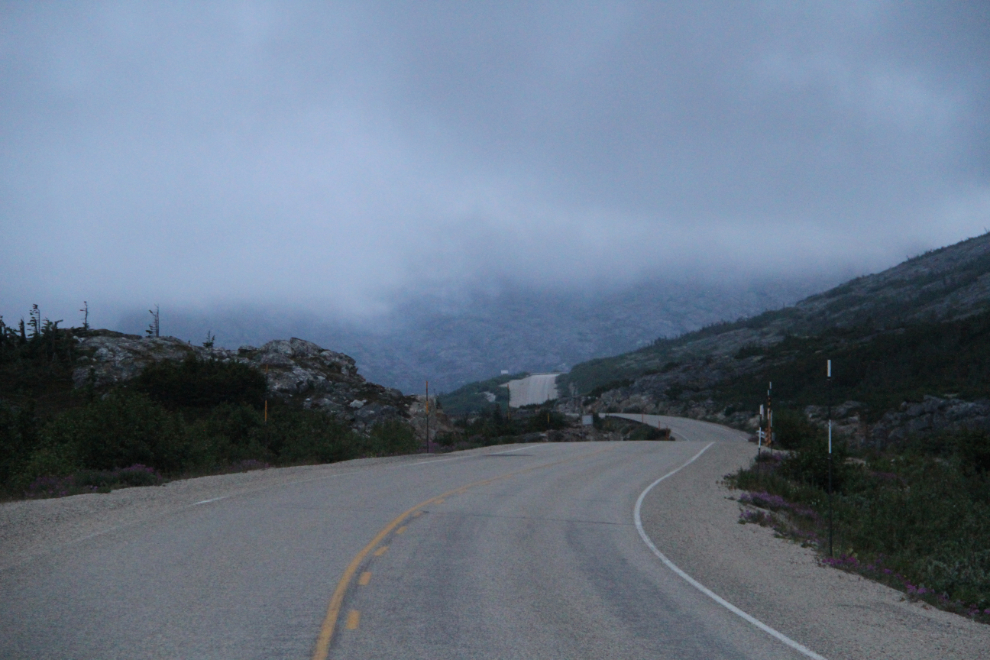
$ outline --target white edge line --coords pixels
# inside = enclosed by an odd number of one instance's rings
[[[498,452],[490,452],[478,454],[470,454],[440,459],[429,459],[412,463],[405,465],[397,465],[396,468],[419,465],[431,465],[437,463],[468,458],[479,455],[496,455],[509,453],[533,447],[532,443],[527,445],[506,451]]]
[[[437,459],[429,459],[411,463],[392,466],[385,466],[389,469],[396,469],[420,465],[429,465],[437,463],[444,462],[465,458],[468,456],[456,456],[456,457]]]
[[[505,451],[497,452],[492,452],[488,455],[498,455],[510,453],[518,451],[525,449],[532,448],[532,445],[528,445]]]
[[[693,578],[681,569],[663,554],[659,550],[647,535],[642,525],[641,514],[642,503],[649,492],[662,481],[675,474],[695,461],[715,443],[709,443],[688,461],[672,471],[664,475],[652,483],[639,495],[634,508],[634,520],[637,531],[644,542],[650,549],[666,566],[696,589],[741,618],[804,655],[815,660],[826,660],[825,658],[760,621],[727,601]]]
[[[193,504],[192,506],[195,506],[218,501],[231,497],[229,496],[225,496],[217,497],[200,501]]]

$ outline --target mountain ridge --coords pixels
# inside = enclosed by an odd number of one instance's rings
[[[327,320],[311,314],[242,308],[219,309],[210,312],[162,311],[168,334],[196,340],[212,330],[218,345],[234,349],[243,344],[260,345],[274,338],[289,336],[304,337],[354,357],[361,372],[371,380],[410,393],[422,393],[428,379],[431,391],[450,392],[464,384],[488,378],[501,373],[565,371],[575,364],[597,356],[618,354],[650,343],[659,335],[675,336],[716,321],[779,307],[822,288],[823,278],[796,279],[779,282],[730,282],[718,284],[702,282],[654,280],[614,290],[558,291],[507,289],[499,293],[479,293],[458,300],[430,294],[398,300],[390,314],[364,323]],[[144,311],[123,318],[117,326],[130,333],[141,333],[148,319]]]
[[[920,255],[879,273],[858,278],[784,308],[739,321],[715,325],[626,354],[579,364],[558,383],[562,392],[573,388],[584,396],[558,401],[558,409],[574,412],[622,412],[677,415],[709,420],[756,430],[760,405],[767,403],[771,382],[775,409],[799,413],[812,421],[823,421],[829,400],[833,402],[840,430],[848,437],[880,447],[916,434],[990,429],[990,344],[990,235],[984,235]],[[832,361],[833,379],[826,379],[826,359]]]
[[[564,388],[573,383],[579,392],[585,393],[614,381],[632,378],[663,370],[669,363],[736,354],[742,350],[758,351],[777,344],[790,335],[819,335],[829,329],[868,327],[880,332],[923,322],[940,322],[957,320],[983,312],[990,307],[990,233],[924,253],[878,273],[855,278],[826,291],[809,296],[788,307],[732,322],[717,324],[670,339],[659,339],[650,346],[610,358],[600,358],[576,365],[561,381]]]

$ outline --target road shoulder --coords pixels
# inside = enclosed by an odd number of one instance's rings
[[[812,550],[775,537],[771,529],[738,523],[739,506],[733,498],[740,494],[720,484],[722,476],[750,463],[756,448],[746,443],[718,442],[688,468],[657,485],[644,501],[642,512],[644,529],[658,548],[680,568],[737,607],[831,660],[871,658],[990,658],[990,627],[921,604],[906,601],[900,592],[844,572],[819,565]]]

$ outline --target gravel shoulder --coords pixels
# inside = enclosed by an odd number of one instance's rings
[[[104,494],[85,494],[68,497],[0,503],[0,570],[20,564],[38,555],[118,529],[168,515],[192,506],[298,482],[330,478],[353,471],[371,468],[389,469],[417,462],[450,460],[474,454],[505,451],[503,445],[428,456],[421,454],[391,457],[358,459],[332,464],[266,469],[240,473],[175,480],[161,486],[125,488]]]
[[[746,442],[718,442],[688,468],[659,484],[645,499],[642,513],[644,528],[659,549],[679,567],[731,603],[830,660],[871,658],[912,659],[943,658],[990,658],[990,627],[905,599],[902,593],[887,587],[835,569],[819,566],[812,550],[775,537],[771,529],[738,523],[740,507],[734,499],[739,493],[720,484],[722,476],[748,464],[757,450]]]

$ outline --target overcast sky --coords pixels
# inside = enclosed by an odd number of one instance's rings
[[[106,325],[122,310],[152,305],[279,304],[328,314],[367,315],[382,310],[394,296],[424,290],[453,292],[510,285],[568,288],[620,285],[659,275],[754,278],[878,270],[922,251],[983,233],[990,222],[990,3],[827,2],[536,3],[350,3],[4,2],[0,7],[0,309],[10,322],[35,302],[75,324],[84,298]]]

